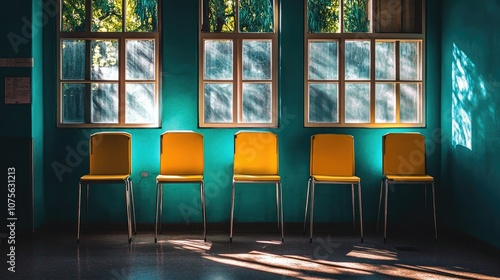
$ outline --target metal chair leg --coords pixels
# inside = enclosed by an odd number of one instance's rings
[[[308,207],[310,190],[310,186],[311,178],[309,178],[307,188],[306,198],[305,209],[304,219],[303,228],[303,232],[305,235],[306,227],[306,223],[308,211]]]
[[[86,185],[86,230],[88,233],[89,229],[89,189],[90,185],[88,182]]]
[[[130,188],[129,181],[127,180],[125,180],[125,187],[126,205],[127,224],[128,230],[128,242],[131,243],[132,241],[132,231],[131,222],[130,203]]]
[[[284,225],[283,208],[282,191],[282,185],[280,180],[279,184],[280,200],[280,205],[281,227],[281,231],[282,243],[284,243]]]
[[[230,242],[232,242],[233,230],[233,226],[234,212],[235,194],[235,183],[233,179],[232,187],[232,191],[231,206],[231,212],[230,229]]]
[[[363,221],[362,204],[362,197],[361,184],[362,183],[358,182],[358,198],[360,221],[360,229],[361,239],[361,243],[363,243],[364,236],[363,233]]]
[[[383,186],[384,180],[382,179],[380,184],[380,188],[379,205],[377,215],[377,220],[376,231],[377,233],[379,229],[380,219],[380,214],[382,202]]]
[[[156,195],[155,212],[155,243],[157,243],[158,233],[158,219],[159,197],[159,192],[160,184],[157,180],[156,187]]]
[[[206,226],[206,208],[204,190],[204,183],[202,180],[200,184],[201,200],[202,207],[203,221],[203,228],[204,226],[203,234],[204,242],[206,242],[206,235],[207,231]]]
[[[137,234],[136,223],[135,206],[134,201],[134,196],[132,180],[130,178],[129,180],[130,189],[131,199],[132,214],[133,220],[133,233],[136,234]]]
[[[352,201],[352,210],[353,226],[353,231],[355,234],[356,229],[355,228],[355,197],[354,188],[354,184],[351,184]]]
[[[276,194],[276,207],[277,223],[277,227],[278,233],[280,230],[280,209],[279,192],[279,183],[277,183],[275,184]]]
[[[311,201],[310,218],[310,243],[312,243],[313,228],[313,224],[314,206],[314,201],[315,185],[315,181],[313,178],[312,182],[311,191]]]
[[[436,241],[438,239],[437,224],[436,210],[435,201],[435,191],[434,182],[432,182],[432,188],[433,206],[433,211],[434,221],[435,237]]]
[[[384,221],[384,243],[386,243],[387,235],[387,225],[388,201],[388,182],[389,181],[385,180],[385,199],[384,216],[385,216]]]
[[[78,213],[77,236],[77,244],[79,244],[80,237],[81,219],[81,182],[79,182],[78,189]]]
[[[162,234],[162,222],[163,198],[163,184],[160,184],[159,193],[160,193],[159,198],[159,212],[160,210],[159,219],[159,233]]]

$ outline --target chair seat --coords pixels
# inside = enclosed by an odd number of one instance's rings
[[[203,181],[203,175],[158,175],[156,178],[157,182],[199,182]]]
[[[351,183],[351,182],[355,183],[356,182],[360,182],[360,178],[356,176],[338,176],[320,175],[312,175],[311,178],[318,182],[347,182]]]
[[[278,175],[250,175],[234,174],[233,179],[235,181],[260,181],[258,182],[265,181],[280,181],[280,176]]]
[[[434,180],[435,179],[431,176],[427,175],[386,175],[385,178],[390,181],[410,182],[433,182]]]
[[[89,174],[82,176],[80,179],[80,181],[94,181],[92,182],[101,181],[122,181],[127,180],[130,176],[129,174],[117,175],[98,175]]]

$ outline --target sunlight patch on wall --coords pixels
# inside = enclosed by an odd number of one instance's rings
[[[455,148],[458,145],[465,147],[472,151],[472,128],[471,109],[474,107],[475,99],[474,91],[478,88],[484,90],[484,84],[478,76],[476,72],[476,67],[462,50],[461,50],[453,43],[452,81],[452,106],[451,110],[452,114],[452,143]]]

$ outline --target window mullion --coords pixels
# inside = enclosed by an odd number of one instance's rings
[[[92,0],[88,0],[86,1],[85,12],[85,18],[86,16],[85,23],[85,32],[91,32],[92,20]]]
[[[88,82],[85,85],[85,123],[89,124],[90,122],[91,124],[91,104],[92,100],[91,93],[92,82],[88,83]],[[86,81],[91,81],[90,77],[91,67],[91,60],[92,56],[91,45],[91,41],[89,40],[85,40],[85,46],[86,51],[85,58],[85,79]]]
[[[401,123],[400,112],[400,89],[401,85],[400,74],[400,42],[398,39],[395,43],[395,57],[396,77],[396,82],[395,86],[396,92],[396,98],[395,102],[396,102],[395,106],[396,110],[396,123]]]
[[[126,82],[125,69],[126,63],[125,58],[126,60],[125,49],[125,40],[124,36],[120,36],[119,41],[119,57],[118,61],[119,65],[118,94],[119,104],[119,124],[125,124],[126,106],[126,93],[125,95],[126,87]]]
[[[233,55],[234,63],[235,67],[233,67],[233,71],[234,71],[233,75],[234,79],[233,84],[233,123],[237,124],[241,123],[242,117],[242,109],[243,111],[242,104],[242,69],[241,71],[242,65],[242,41],[239,37],[238,39],[234,40],[234,51]]]
[[[337,42],[339,42],[339,48],[338,61],[339,65],[338,70],[339,68],[338,79],[338,89],[339,95],[338,108],[339,106],[338,112],[339,116],[338,121],[340,125],[345,125],[345,116],[346,110],[345,105],[346,107],[345,100],[345,39],[341,39]]]
[[[376,43],[375,39],[371,39],[370,42],[370,123],[375,125],[376,121],[376,90],[375,75],[376,71],[375,67],[376,65],[375,60],[376,60],[375,56],[376,50]]]

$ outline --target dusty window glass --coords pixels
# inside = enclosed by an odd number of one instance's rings
[[[402,84],[401,87],[400,107],[401,113],[401,122],[408,123],[414,123],[418,122],[419,118],[420,98],[420,86],[417,84]]]
[[[345,119],[347,123],[370,123],[370,87],[368,83],[347,83],[345,86]]]
[[[396,121],[396,101],[395,84],[391,83],[376,83],[376,96],[375,101],[376,99],[375,106],[376,104],[375,113],[376,123],[391,123]]]
[[[370,41],[359,41],[345,41],[345,80],[365,80],[370,78]]]
[[[309,80],[338,80],[338,41],[313,41],[309,43],[309,68],[308,75]]]
[[[271,41],[261,41],[243,40],[243,54],[242,58],[243,68],[243,80],[267,80],[271,79],[271,67],[272,63],[271,60],[272,56],[271,49],[272,44]]]
[[[209,80],[231,80],[233,77],[233,45],[232,41],[228,40],[206,40],[205,43],[204,79]]]
[[[272,116],[272,107],[271,84],[269,83],[243,83],[243,122],[256,123],[267,123],[271,122]]]
[[[339,121],[338,114],[339,116],[338,107],[338,84],[334,83],[312,83],[309,85],[308,96],[309,103],[308,104],[309,118],[310,122],[317,123],[336,123]]]
[[[118,123],[118,85],[113,83],[112,84],[102,83],[96,83],[91,85],[91,123]]]
[[[204,99],[205,102],[204,107],[205,121],[211,123],[225,123],[233,121],[232,116],[233,114],[232,109],[233,97],[232,84],[228,83],[207,83],[204,87],[205,96]]]

